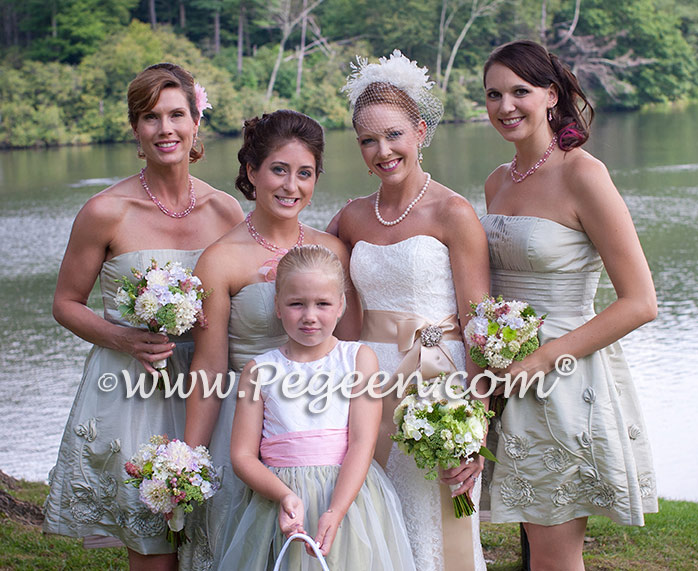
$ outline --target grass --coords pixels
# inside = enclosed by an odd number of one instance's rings
[[[659,513],[646,515],[644,527],[619,526],[607,518],[594,516],[589,518],[585,540],[584,555],[586,571],[685,571],[698,569],[696,558],[698,551],[698,504],[690,502],[661,500]],[[488,565],[488,571],[512,571],[521,569],[521,565],[518,524],[499,524],[481,523],[481,538],[486,558],[495,562]]]
[[[698,567],[695,558],[698,553],[698,503],[660,500],[660,513],[646,515],[646,526],[641,528],[616,525],[606,518],[590,517],[587,529],[584,558],[587,571],[675,571],[694,570]],[[94,571],[128,570],[126,550],[115,548],[84,550],[81,540],[61,537],[44,535],[39,527],[10,519],[0,509],[0,571]],[[488,564],[488,571],[513,571],[521,569],[518,525],[481,523],[481,538],[486,558],[494,563]],[[43,504],[48,486],[34,482],[16,481],[12,488],[0,481],[0,490],[10,493],[15,499],[39,505]]]
[[[0,510],[0,571],[79,571],[96,570],[105,571],[128,570],[128,563],[125,549],[116,548],[94,549],[83,549],[81,540],[52,535],[44,535],[39,527],[11,519]],[[0,489],[11,494],[15,499],[41,506],[49,489],[44,483],[20,481],[14,481],[12,489],[0,482]]]

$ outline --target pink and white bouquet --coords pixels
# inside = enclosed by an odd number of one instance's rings
[[[465,327],[464,335],[473,362],[482,368],[490,367],[501,369],[508,367],[514,360],[520,361],[539,347],[537,333],[547,315],[538,317],[535,311],[528,303],[514,300],[506,301],[500,296],[496,298],[486,296],[479,304],[471,304],[473,316]]]
[[[205,328],[206,324],[202,301],[207,295],[199,278],[193,275],[191,269],[185,268],[178,262],[167,262],[161,269],[153,258],[150,266],[143,272],[132,267],[132,272],[137,281],[135,283],[125,275],[117,281],[122,285],[116,290],[115,301],[122,315],[134,326],[146,325],[151,331],[180,336],[198,323]],[[156,369],[163,369],[166,365],[166,359],[152,363]]]
[[[408,393],[395,410],[393,418],[398,430],[391,437],[406,454],[413,455],[417,466],[428,470],[425,475],[426,480],[437,479],[439,468],[447,469],[459,466],[464,458],[470,463],[476,453],[496,462],[494,455],[481,444],[486,436],[488,419],[494,414],[486,410],[482,402],[468,397],[461,383],[449,380],[444,372],[436,378],[420,381],[420,385],[410,385],[407,389]],[[474,513],[475,509],[470,496],[466,493],[453,498],[455,515],[459,518]]]
[[[163,513],[168,525],[167,538],[175,548],[188,541],[184,529],[184,516],[193,510],[193,502],[201,504],[215,494],[219,487],[219,482],[208,451],[203,445],[193,449],[185,443],[175,439],[170,441],[167,436],[153,435],[148,443],[141,445],[138,451],[125,465],[125,469],[130,478],[124,481],[139,489],[141,501],[154,513]]]

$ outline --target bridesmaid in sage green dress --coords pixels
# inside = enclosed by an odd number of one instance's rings
[[[488,214],[482,220],[489,242],[493,295],[526,301],[547,318],[539,333],[541,348],[506,370],[513,375],[546,372],[544,383],[548,396],[536,395],[535,385],[522,398],[516,392],[508,398],[498,429],[499,443],[491,486],[492,522],[523,522],[529,540],[532,569],[583,570],[582,551],[587,520],[589,515],[604,515],[621,524],[644,525],[644,513],[657,512],[656,485],[649,444],[637,397],[618,340],[657,315],[656,299],[651,274],[627,208],[603,164],[581,148],[589,135],[589,122],[582,110],[589,105],[573,74],[557,58],[535,42],[519,41],[496,48],[485,65],[484,80],[489,119],[500,134],[516,146],[514,161],[501,165],[488,178],[485,189]],[[593,304],[600,273],[605,266],[618,298],[596,316]]]
[[[211,294],[203,303],[209,326],[195,332],[195,350],[191,371],[205,371],[209,379],[232,372],[237,376],[252,357],[283,344],[287,340],[274,309],[274,284],[278,260],[293,246],[305,244],[321,244],[336,253],[347,271],[349,258],[346,248],[336,237],[304,225],[297,218],[310,201],[321,169],[324,140],[323,128],[311,118],[292,110],[279,110],[245,122],[243,145],[238,154],[240,165],[236,186],[255,206],[242,223],[206,249],[200,259],[195,271]],[[236,390],[223,399],[213,396],[205,399],[200,383],[187,401],[186,441],[191,445],[209,445],[215,465],[221,466],[222,488],[203,508],[191,515],[201,531],[185,550],[193,568],[216,568],[235,533],[241,509],[237,509],[246,487],[233,474],[230,459],[230,445]],[[358,299],[350,286],[347,295],[347,311],[337,327],[337,335],[346,339],[358,338]]]
[[[160,265],[172,260],[192,269],[203,249],[240,222],[244,216],[236,199],[189,175],[189,164],[203,157],[203,148],[195,146],[203,105],[190,74],[178,66],[165,63],[149,67],[133,80],[128,91],[129,119],[146,165],[143,171],[120,182],[92,197],[77,215],[59,274],[53,307],[56,320],[82,338],[93,343],[61,443],[57,463],[50,478],[50,489],[45,510],[45,532],[90,539],[85,545],[126,545],[131,570],[176,570],[177,558],[166,538],[166,525],[161,514],[152,514],[140,500],[138,490],[125,484],[124,464],[153,434],[168,434],[171,438],[184,436],[184,402],[177,397],[166,398],[158,391],[148,398],[126,396],[124,370],[133,379],[145,372],[154,372],[152,362],[168,357],[170,375],[186,374],[193,350],[191,335],[174,338],[129,326],[121,316],[114,300],[118,277],[131,275],[131,268],[145,269],[154,258]],[[98,316],[85,304],[98,275],[104,304],[104,317]]]

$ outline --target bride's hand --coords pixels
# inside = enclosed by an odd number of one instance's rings
[[[145,368],[147,372],[151,373],[158,372],[152,367],[152,362],[162,359],[166,359],[172,355],[175,344],[170,342],[166,335],[132,327],[121,327],[117,336],[116,343],[119,350],[130,355],[140,362]]]
[[[460,466],[446,470],[441,470],[441,482],[451,486],[459,485],[459,487],[452,492],[452,496],[460,495],[470,490],[474,485],[478,476],[480,475],[484,467],[484,457],[476,454],[471,462],[466,463],[466,459],[462,460]]]

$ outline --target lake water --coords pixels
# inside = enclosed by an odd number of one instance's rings
[[[74,216],[88,197],[114,182],[136,172],[141,165],[131,144],[0,153],[0,330],[2,334],[0,358],[0,469],[14,476],[43,481],[52,466],[89,346],[52,320],[51,303],[56,276]],[[697,317],[698,187],[698,106],[670,113],[653,112],[599,116],[587,150],[604,160],[631,211],[654,276],[659,302],[659,318],[624,338],[623,343],[634,377],[652,442],[660,496],[698,501],[698,374],[695,362],[698,347],[693,320]],[[441,125],[423,163],[436,179],[463,194],[484,215],[483,182],[494,166],[511,159],[513,149],[487,124]],[[303,222],[322,228],[348,197],[372,192],[379,181],[367,174],[351,131],[327,133],[326,174],[321,175],[312,204],[303,214]],[[239,139],[209,140],[204,162],[193,167],[194,174],[238,197],[233,185]],[[609,279],[603,279],[597,298],[597,311],[615,299]],[[89,305],[100,312],[99,301],[93,292]]]

